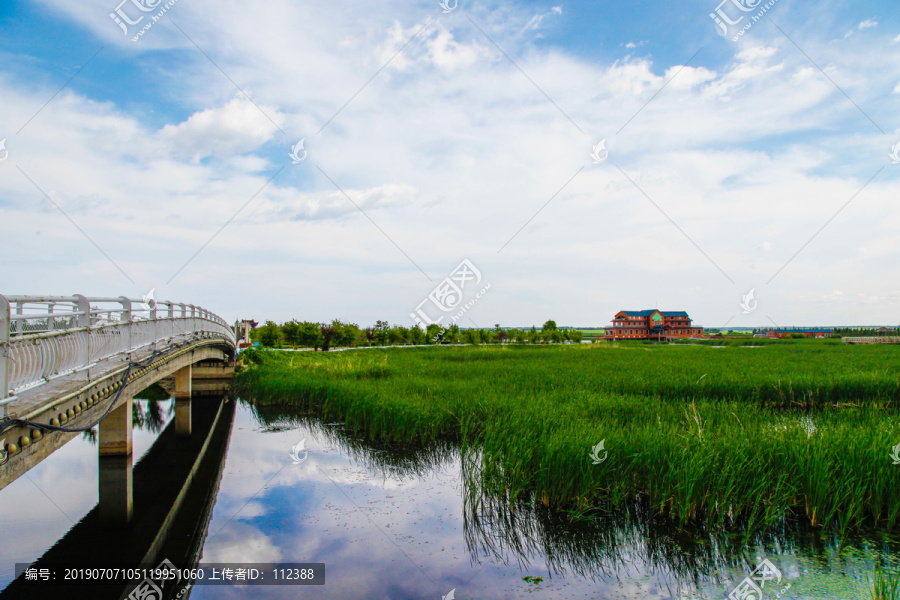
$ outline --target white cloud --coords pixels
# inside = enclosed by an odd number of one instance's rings
[[[418,192],[414,187],[406,185],[387,184],[364,190],[345,189],[343,193],[339,191],[324,191],[313,194],[298,194],[294,189],[279,189],[276,194],[271,194],[261,201],[253,214],[257,223],[323,219],[340,217],[348,214],[355,215],[361,209],[367,212],[378,209],[400,208],[404,205],[413,205],[416,201]]]
[[[737,58],[740,60],[746,62],[752,62],[759,59],[763,59],[772,57],[778,52],[778,48],[774,46],[758,45],[750,45],[738,51]]]
[[[867,19],[857,24],[857,29],[860,31],[870,28],[874,28],[878,26],[878,21],[874,19]]]
[[[261,145],[270,140],[284,122],[284,118],[275,107],[255,105],[241,94],[219,108],[207,109],[193,114],[185,121],[176,125],[165,125],[159,133],[159,140],[164,143],[172,154],[197,160],[214,155],[222,157],[228,157],[257,150]]]
[[[876,19],[867,19],[857,24],[856,31],[862,31],[866,29],[878,27],[879,23]],[[855,31],[854,30],[848,30],[844,36],[845,40],[846,39],[854,35]]]
[[[428,53],[433,64],[439,68],[450,69],[466,68],[472,66],[476,61],[485,56],[485,49],[479,45],[468,45],[457,43],[452,33],[441,27],[433,37],[428,38],[427,43]]]
[[[533,16],[527,24],[525,25],[524,30],[536,30],[540,28],[545,18],[555,15],[558,16],[562,14],[562,6],[553,6],[550,11]]]
[[[214,540],[203,548],[202,557],[203,561],[209,563],[246,563],[250,562],[265,563],[277,563],[283,559],[281,549],[273,543],[269,536],[261,532],[258,528],[235,519],[230,522],[225,528],[215,536]]]

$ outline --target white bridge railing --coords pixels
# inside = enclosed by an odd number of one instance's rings
[[[134,350],[156,348],[195,339],[220,338],[234,346],[235,340],[233,330],[221,317],[195,305],[128,298],[90,298],[82,295],[64,296],[0,296],[0,405],[15,400],[17,394],[61,376],[87,371],[99,361],[121,354],[124,361]]]

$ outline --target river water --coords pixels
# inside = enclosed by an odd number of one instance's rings
[[[764,598],[868,599],[864,578],[878,560],[897,569],[895,540],[872,532],[841,547],[836,539],[789,526],[749,540],[719,532],[686,532],[646,517],[640,508],[583,521],[536,506],[466,502],[466,473],[458,449],[446,443],[416,448],[385,447],[314,417],[275,411],[261,413],[238,401],[209,521],[202,542],[201,562],[326,563],[325,586],[193,586],[185,597],[198,599],[267,598],[365,599],[369,600],[442,599],[452,592],[455,599],[570,598],[636,599],[725,598],[766,558],[777,569],[779,578],[764,582]],[[80,436],[0,492],[0,514],[0,589],[13,580],[13,563],[34,562],[97,504],[97,448],[90,440]],[[150,426],[134,430],[134,463],[138,463],[173,413],[170,401],[156,403]]]

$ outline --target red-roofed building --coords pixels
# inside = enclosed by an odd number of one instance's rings
[[[613,326],[606,329],[606,340],[661,340],[700,337],[703,333],[702,328],[693,326],[691,319],[685,311],[661,311],[655,310],[621,311],[616,314],[612,322]]]

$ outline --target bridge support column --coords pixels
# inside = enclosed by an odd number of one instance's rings
[[[109,413],[106,418],[101,421],[99,427],[99,455],[104,456],[132,456],[132,413],[133,401],[131,397],[127,397],[120,405]]]
[[[192,390],[191,386],[192,376],[192,366],[188,365],[175,373],[175,428],[177,437],[189,437],[191,434],[191,398]]]
[[[99,510],[104,519],[111,524],[118,525],[129,523],[133,514],[132,446],[132,398],[128,397],[99,424]]]

